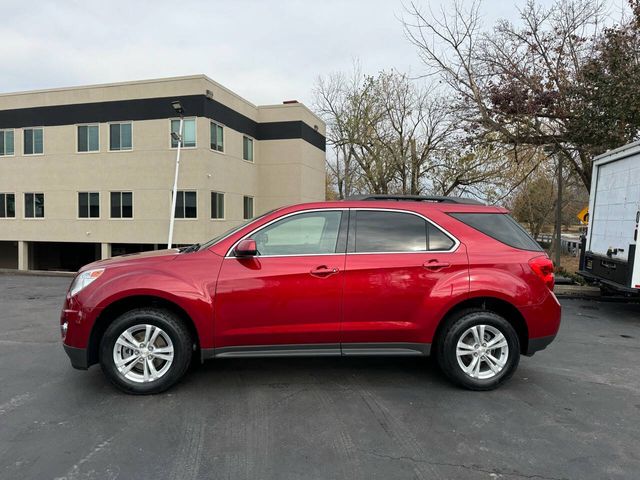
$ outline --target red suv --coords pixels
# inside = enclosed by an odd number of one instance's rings
[[[476,390],[493,389],[513,375],[521,354],[529,355],[548,346],[558,332],[561,308],[553,292],[553,264],[535,241],[501,208],[482,205],[470,200],[450,197],[415,197],[371,196],[341,201],[313,203],[280,208],[233,229],[203,245],[117,257],[84,266],[72,282],[60,317],[64,347],[74,367],[84,369],[99,362],[106,376],[119,388],[131,394],[159,393],[177,382],[185,373],[193,357],[203,359],[229,357],[343,355],[434,355],[445,374],[457,384]]]

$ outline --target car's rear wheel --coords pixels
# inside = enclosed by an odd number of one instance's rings
[[[437,355],[438,363],[445,374],[456,383],[466,388],[474,390],[487,390],[494,389],[512,376],[519,362],[520,348],[518,336],[512,325],[505,319],[496,313],[484,310],[467,310],[457,315],[444,330],[438,342]]]
[[[163,391],[175,384],[185,373],[190,363],[193,343],[190,333],[179,317],[166,310],[145,308],[126,312],[109,325],[101,341],[100,352],[100,363],[105,374],[119,389],[132,394],[151,394]]]

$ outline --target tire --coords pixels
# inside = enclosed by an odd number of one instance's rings
[[[105,375],[116,387],[126,393],[139,395],[160,393],[173,385],[183,377],[191,362],[193,341],[191,334],[179,317],[167,310],[152,308],[142,308],[126,312],[112,322],[103,335],[100,345],[100,364]]]
[[[471,390],[493,390],[510,378],[518,366],[520,355],[520,343],[516,331],[508,321],[496,313],[487,310],[473,309],[462,311],[450,320],[437,342],[436,359],[443,373],[456,384]],[[478,338],[484,332],[484,342],[478,342]],[[498,347],[491,349],[492,343]],[[482,345],[488,345],[488,349]]]

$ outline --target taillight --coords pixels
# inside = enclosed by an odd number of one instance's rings
[[[553,290],[555,282],[554,270],[554,266],[552,261],[548,257],[544,256],[541,256],[530,259],[528,262],[532,270],[545,284],[550,290]]]

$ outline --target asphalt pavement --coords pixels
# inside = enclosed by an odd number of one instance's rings
[[[0,479],[8,479],[337,479],[640,479],[640,305],[592,300],[563,300],[563,321],[557,341],[531,358],[523,357],[517,372],[507,384],[493,392],[469,392],[450,385],[429,359],[402,358],[229,359],[212,361],[193,369],[179,385],[159,396],[134,397],[119,393],[105,380],[98,366],[84,372],[72,369],[60,344],[58,319],[63,296],[70,278],[0,275]]]

